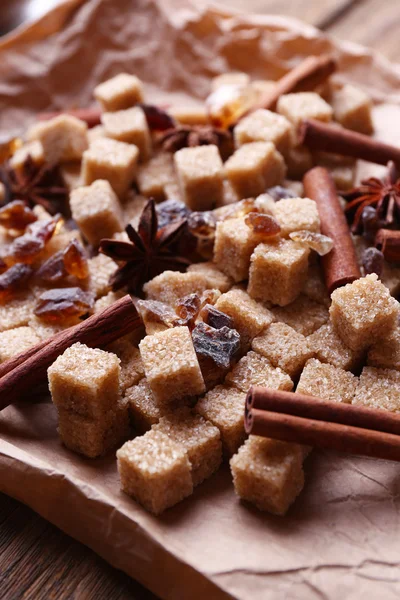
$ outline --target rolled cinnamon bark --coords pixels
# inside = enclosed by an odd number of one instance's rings
[[[317,205],[321,222],[321,232],[332,239],[334,243],[332,250],[321,258],[327,288],[330,294],[337,288],[358,279],[361,275],[355,250],[348,225],[337,195],[334,183],[327,169],[320,167],[315,167],[306,173],[303,179],[304,190],[305,196],[314,200]]]
[[[300,127],[299,138],[299,143],[307,146],[310,150],[319,151],[323,151],[364,160],[373,163],[385,165],[391,160],[400,167],[400,148],[379,141],[366,135],[362,134],[343,128],[330,125],[314,120],[305,120]]]
[[[142,323],[130,297],[128,294],[102,311],[79,324],[59,333],[31,348],[27,351],[10,359],[1,365],[0,378],[0,411],[9,405],[20,399],[29,392],[39,383],[46,378],[47,369],[53,363],[55,359],[74,343],[80,342],[89,346],[102,348],[117,339],[141,327]]]
[[[67,114],[75,117],[86,122],[89,128],[91,128],[101,123],[101,110],[97,106],[92,108],[80,109],[74,109],[59,111],[38,113],[38,121],[45,121],[53,118],[58,116],[62,114]]]
[[[265,94],[255,108],[263,108],[271,110],[275,110],[277,102],[282,95],[301,91],[308,91],[313,90],[327,79],[336,69],[337,64],[333,57],[325,54],[320,56],[312,56],[308,57],[298,65],[277,81],[276,85],[273,90]]]

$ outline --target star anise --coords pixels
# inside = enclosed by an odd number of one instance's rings
[[[362,228],[363,213],[367,207],[373,207],[376,211],[376,217],[381,226],[398,228],[400,221],[400,179],[393,163],[389,163],[386,177],[382,180],[375,177],[363,180],[360,186],[342,194],[343,197],[348,203],[344,210],[351,222],[351,229],[353,233],[358,233]]]
[[[184,271],[190,262],[185,258],[175,254],[171,249],[184,232],[186,225],[186,219],[179,219],[159,229],[157,216],[154,201],[150,199],[142,211],[137,231],[129,223],[126,228],[126,232],[130,241],[123,241],[111,239],[103,239],[100,244],[99,250],[119,263],[123,263],[111,277],[110,284],[115,291],[125,287],[129,293],[136,294],[140,292],[144,283],[166,270],[173,270]]]
[[[30,209],[37,204],[42,206],[52,215],[57,213],[61,213],[65,216],[70,217],[68,198],[68,191],[58,166],[46,163],[39,167],[34,161],[30,155],[28,155],[21,168],[17,170],[12,168],[9,163],[5,163],[0,169],[0,180],[3,184],[5,189],[5,196],[2,204],[7,204],[15,200],[23,200]]]
[[[227,158],[233,151],[233,139],[230,131],[217,128],[207,125],[202,126],[181,126],[172,128],[166,131],[160,140],[161,147],[165,151],[173,153],[185,147],[193,147],[212,144],[218,146],[223,159]]]

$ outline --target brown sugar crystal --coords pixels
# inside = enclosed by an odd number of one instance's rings
[[[274,389],[279,389],[291,391],[293,387],[293,383],[290,377],[282,369],[273,367],[265,357],[253,351],[249,351],[237,364],[225,379],[225,383],[232,385],[246,393],[252,385],[257,385],[267,387]]]
[[[140,352],[143,362],[145,374],[153,394],[157,401],[164,404],[182,398],[199,395],[205,391],[205,386],[188,327],[175,327],[144,338],[139,345]]]
[[[125,73],[121,73],[98,85],[94,90],[94,95],[104,111],[117,111],[126,109],[138,103],[143,101],[143,87],[140,79],[133,75]]]
[[[254,338],[252,344],[252,349],[263,356],[268,359],[272,366],[278,367],[288,374],[292,379],[298,377],[304,365],[309,358],[313,357],[314,353],[306,338],[285,323],[272,323],[262,334]]]
[[[356,390],[358,381],[356,377],[351,373],[342,369],[329,364],[323,363],[316,359],[310,359],[305,366],[295,392],[317,397],[324,400],[340,402],[351,403]]]
[[[216,308],[229,316],[233,319],[234,328],[239,332],[241,340],[241,349],[244,353],[249,349],[252,339],[263,331],[267,327],[271,324],[274,319],[272,312],[268,309],[251,298],[244,290],[238,289],[233,289],[221,295],[215,305]]]
[[[251,435],[235,456],[231,459],[230,464],[236,494],[243,500],[248,501],[262,511],[267,511],[277,515],[284,515],[301,491],[304,484],[304,474],[302,466],[303,458],[303,450],[301,446]]]
[[[122,490],[137,501],[147,510],[156,515],[160,514],[166,509],[174,505],[192,493],[193,487],[190,464],[187,453],[184,448],[160,431],[151,430],[144,435],[126,443],[117,453],[118,470],[120,477]]]
[[[209,477],[219,468],[222,458],[222,450],[219,430],[211,422],[207,421],[199,415],[193,414],[189,408],[185,407],[166,416],[161,417],[158,423],[152,429],[163,433],[186,450],[190,462],[192,467],[192,475],[193,485],[196,486]]]
[[[89,348],[85,345],[80,343],[75,343],[62,354],[56,360],[48,369],[49,386],[53,402],[59,410],[69,411],[90,419],[102,418],[106,412],[116,408],[119,397],[120,360],[116,355],[99,349]]]
[[[135,145],[129,144],[106,138],[99,138],[90,145],[89,149],[84,152],[82,166],[82,177],[84,185],[89,185],[98,180],[107,180],[119,198],[123,197],[136,177],[137,165],[139,150]]]
[[[400,412],[400,372],[392,369],[383,369],[372,367],[364,367],[352,402],[372,408],[388,410],[394,412]]]
[[[70,202],[72,215],[86,239],[94,246],[98,245],[102,238],[112,237],[114,233],[121,231],[123,228],[122,211],[117,197],[108,181],[102,180],[97,180],[89,186],[80,187],[72,191],[70,198]]]
[[[235,454],[244,441],[246,436],[244,428],[244,410],[246,393],[233,387],[225,385],[218,385],[211,390],[202,398],[197,403],[194,410],[200,415],[217,427],[220,432],[224,456],[229,457]]]
[[[346,346],[329,321],[318,329],[307,338],[308,343],[314,354],[317,359],[324,363],[328,363],[336,367],[346,370],[355,370],[360,364],[363,357],[363,352],[355,351]]]
[[[290,326],[298,332],[307,337],[327,322],[329,318],[329,312],[326,306],[312,300],[305,295],[301,294],[294,302],[284,307],[278,307],[271,310],[276,321],[285,323]]]
[[[222,203],[223,187],[223,164],[216,145],[206,145],[196,147],[184,148],[175,153],[174,158],[175,167],[182,196],[187,206],[191,209],[196,211],[201,210],[209,210]]]
[[[244,198],[253,197],[263,193],[268,188],[280,184],[284,178],[286,173],[286,167],[282,156],[275,148],[273,142],[255,142],[245,144],[239,147],[235,152],[226,162],[224,167],[226,175],[239,197]]]
[[[251,262],[249,276],[248,292],[251,297],[264,302],[271,302],[280,306],[285,306],[293,302],[299,295],[307,277],[309,249],[293,241],[281,239],[277,242],[259,244],[255,249],[251,257]]]
[[[101,119],[104,126],[107,137],[130,144],[134,144],[139,150],[139,157],[142,162],[148,160],[151,154],[152,148],[150,132],[144,111],[139,107],[133,107],[128,109],[112,112],[103,113]]]
[[[400,329],[398,326],[388,337],[371,346],[368,352],[367,362],[368,366],[386,369],[394,369],[400,371]]]
[[[362,351],[380,340],[384,339],[393,332],[397,324],[399,312],[399,303],[392,297],[387,289],[378,279],[376,273],[357,280],[338,289],[333,292],[330,313],[333,327],[345,344],[355,351]]]

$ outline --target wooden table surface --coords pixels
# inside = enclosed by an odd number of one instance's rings
[[[0,494],[0,600],[35,600],[48,599],[65,600],[69,599],[84,600],[120,600],[129,598],[135,600],[155,600],[155,596],[124,574],[111,567],[94,553],[39,517],[29,509],[16,501]],[[400,61],[400,45],[398,41],[400,22],[400,0],[246,0],[218,0],[226,6],[261,13],[282,14],[302,19],[337,37],[360,43],[378,50],[394,61]],[[16,26],[26,18],[41,14],[56,4],[58,0],[1,0],[0,17],[0,35]]]

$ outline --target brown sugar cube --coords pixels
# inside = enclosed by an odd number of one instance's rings
[[[116,263],[109,257],[100,253],[98,255],[88,260],[89,278],[90,286],[97,299],[109,293],[110,289],[110,285],[109,283],[111,275],[115,272],[118,267]]]
[[[30,157],[36,166],[42,165],[45,159],[44,154],[43,146],[39,140],[35,140],[25,144],[18,149],[12,156],[9,161],[10,166],[14,169],[18,170],[22,168],[28,156]]]
[[[65,324],[50,324],[47,322],[34,315],[33,314],[30,320],[29,319],[28,325],[36,334],[40,340],[44,340],[49,338],[58,333],[66,328]]]
[[[223,164],[217,146],[213,145],[202,146],[187,148],[183,148],[174,154],[174,162],[181,192],[186,204],[191,210],[198,211],[210,210],[222,202],[223,190]]]
[[[313,232],[320,232],[320,219],[316,203],[312,200],[308,198],[287,198],[277,201],[273,210],[274,217],[278,220],[281,227],[281,236],[286,237],[291,233],[295,231],[306,230]]]
[[[188,267],[187,272],[194,273],[199,273],[203,275],[207,278],[208,284],[209,289],[217,289],[223,292],[227,292],[231,287],[233,282],[231,278],[221,271],[214,262],[208,261],[209,262],[195,263]]]
[[[372,102],[369,96],[359,89],[351,85],[346,84],[340,89],[336,89],[332,90],[330,101],[332,105],[335,120],[339,122],[344,127],[365,134],[370,134],[373,132],[372,115]]]
[[[256,385],[268,387],[273,389],[291,391],[293,387],[293,383],[290,377],[279,368],[273,367],[267,359],[254,351],[249,351],[238,363],[226,377],[225,383],[232,385],[246,393],[252,385]]]
[[[310,347],[305,337],[284,323],[272,323],[262,334],[253,339],[252,348],[254,351],[268,359],[272,366],[278,367],[288,374],[292,379],[298,377],[307,360],[313,356],[313,352]]]
[[[290,149],[288,153],[285,156],[287,167],[287,174],[289,178],[294,179],[301,179],[306,172],[312,168],[313,164],[312,154],[308,148],[304,146],[297,146]]]
[[[136,76],[125,73],[121,73],[98,85],[94,90],[94,95],[104,111],[116,111],[123,110],[143,101],[143,90],[141,81]]]
[[[312,333],[307,339],[309,345],[317,359],[324,363],[328,363],[336,367],[346,370],[355,370],[360,364],[363,357],[362,353],[352,350],[345,345],[332,326],[330,321]]]
[[[286,306],[295,300],[299,295],[307,276],[309,249],[293,241],[282,239],[275,243],[258,244],[251,257],[249,276],[248,292],[251,297],[266,302],[271,302],[280,306]]]
[[[147,197],[152,197],[159,202],[166,198],[165,187],[170,183],[174,181],[175,177],[172,154],[167,153],[162,153],[153,157],[145,164],[139,166],[137,176],[137,181],[140,193]]]
[[[243,72],[237,71],[239,72],[229,72],[213,77],[211,81],[211,91],[216,91],[219,87],[227,85],[231,85],[246,86],[250,84],[250,78],[248,74]]]
[[[254,300],[243,290],[239,289],[235,289],[221,295],[215,305],[216,308],[229,316],[233,319],[234,327],[240,334],[242,352],[247,351],[253,338],[258,335],[271,324],[274,319],[273,314],[265,307]]]
[[[151,389],[157,401],[164,404],[188,396],[195,396],[205,392],[205,386],[188,327],[176,327],[144,338],[139,345],[140,352],[143,362],[145,374]]]
[[[193,486],[196,486],[212,475],[220,466],[222,459],[222,448],[219,429],[198,414],[193,414],[189,408],[185,407],[171,413],[167,416],[161,417],[159,421],[152,429],[163,433],[170,439],[186,450],[192,469],[192,474]]]
[[[353,404],[366,406],[371,408],[388,410],[396,413],[400,412],[400,375],[399,371],[388,369],[382,369],[371,367],[364,367],[360,377],[358,386],[353,399]]]
[[[250,258],[254,249],[263,239],[262,235],[254,232],[252,228],[247,225],[243,216],[237,218],[233,218],[217,223],[214,248],[214,261],[217,267],[236,282],[242,281],[248,278],[248,273],[250,265]],[[272,240],[277,239],[278,236],[272,236]]]
[[[107,180],[110,184],[116,194],[121,197],[125,194],[136,176],[137,164],[139,153],[138,148],[133,145],[106,138],[99,138],[90,145],[89,149],[84,152],[82,166],[82,177],[84,185],[89,185],[99,179]]]
[[[53,402],[59,410],[72,411],[84,417],[91,419],[101,419],[107,411],[115,410],[119,396],[119,379],[120,373],[119,358],[114,354],[97,349],[89,348],[85,345],[80,343],[75,343],[62,354],[56,360],[48,369],[49,386]]]
[[[18,354],[23,352],[36,344],[40,342],[40,338],[32,328],[28,326],[23,326],[5,331],[0,333],[0,362],[3,362]]]
[[[160,514],[165,510],[192,494],[193,488],[191,473],[191,466],[185,449],[160,431],[151,430],[144,435],[127,442],[117,452],[117,462],[121,483],[121,489],[127,494],[133,498],[148,511],[156,515]]]
[[[234,139],[237,147],[241,146],[248,143],[261,141],[264,142],[272,142],[280,153],[285,156],[289,151],[292,144],[292,125],[286,118],[271,111],[263,109],[258,109],[242,119],[239,122],[234,129]]]
[[[271,80],[254,80],[250,82],[250,86],[255,93],[258,102],[260,100],[268,93],[272,92],[276,87],[276,82]]]
[[[223,194],[221,202],[217,204],[217,208],[225,207],[240,201],[239,197],[231,184],[228,180],[224,179],[223,182]]]
[[[131,421],[135,429],[138,433],[142,434],[151,429],[152,425],[156,424],[162,416],[166,414],[166,407],[158,404],[155,399],[152,393],[146,378],[143,378],[135,385],[129,388],[125,391],[124,400],[127,404]]]
[[[304,484],[304,474],[302,466],[303,458],[303,451],[301,446],[257,436],[251,436],[231,459],[230,464],[236,494],[243,500],[248,501],[262,511],[267,511],[277,515],[284,515],[301,491]]]
[[[285,323],[306,337],[310,335],[328,321],[329,317],[329,312],[326,306],[312,300],[306,296],[300,295],[295,301],[284,307],[271,309],[276,321]]]
[[[177,106],[171,107],[168,112],[172,116],[174,120],[181,124],[190,126],[201,125],[207,125],[209,122],[209,118],[208,113],[204,105],[196,106],[182,105],[184,106]]]
[[[81,171],[81,161],[73,161],[61,165],[60,169],[62,177],[67,188],[70,192],[75,189],[82,186]]]
[[[387,289],[378,279],[375,273],[359,279],[336,290],[332,294],[332,303],[330,309],[331,320],[334,328],[345,344],[354,350],[363,350],[380,340],[386,338],[396,327],[399,314],[399,303],[392,297]]]
[[[305,366],[295,392],[317,397],[323,400],[351,403],[356,390],[358,381],[356,377],[351,373],[342,369],[329,364],[323,363],[316,359],[310,359]]]
[[[297,127],[304,119],[314,119],[325,122],[332,121],[333,111],[331,106],[316,93],[312,92],[302,92],[300,93],[293,93],[282,95],[277,102],[277,112],[284,116]]]
[[[268,188],[280,184],[284,178],[286,173],[286,167],[282,156],[275,148],[273,142],[254,142],[245,144],[237,149],[234,153],[226,162],[224,166],[226,175],[236,192],[240,198],[246,198],[262,194]]]
[[[150,157],[152,149],[151,137],[144,111],[139,107],[133,107],[128,109],[114,112],[107,112],[102,114],[101,119],[105,129],[106,136],[113,139],[130,144],[134,144],[139,150],[139,157],[141,161],[146,161]]]
[[[171,271],[165,271],[155,277],[144,285],[143,289],[148,299],[156,300],[174,306],[179,299],[190,294],[195,293],[201,295],[205,290],[209,288],[209,278],[201,273],[191,272],[183,273]]]
[[[372,345],[368,352],[367,364],[373,367],[377,367],[385,369],[394,369],[400,371],[400,329],[398,326],[388,337],[383,340],[381,340],[376,344]]]
[[[246,436],[244,428],[244,410],[246,394],[238,389],[224,385],[218,385],[197,402],[194,410],[208,421],[212,423],[220,432],[224,456],[229,457],[236,453],[239,448],[244,442]]]
[[[35,296],[30,292],[26,292],[18,295],[5,304],[0,305],[0,331],[4,331],[27,325],[32,316],[36,302]]]
[[[106,454],[111,450],[117,447],[129,437],[129,420],[126,405],[119,400],[114,410],[107,411],[100,419],[93,420],[72,411],[61,409],[58,410],[58,431],[62,441],[66,447],[73,451],[83,455],[89,458],[95,458]]]
[[[302,294],[314,301],[329,307],[331,300],[326,286],[321,268],[318,264],[310,264],[309,267],[307,276],[302,289]]]
[[[88,133],[87,133],[89,145],[93,143],[96,139],[107,137],[104,126],[102,125],[96,125],[88,130]]]
[[[101,311],[110,306],[125,294],[118,292],[108,292],[107,294],[100,297],[95,303],[93,309],[93,313],[97,313]]]
[[[108,181],[102,180],[97,180],[89,186],[81,187],[71,192],[70,199],[70,203],[72,215],[86,239],[94,246],[97,246],[102,238],[112,237],[113,234],[123,229],[122,213],[118,199]]]
[[[28,141],[33,141],[37,140],[41,143],[46,160],[52,163],[73,161],[81,159],[84,151],[88,148],[87,129],[87,123],[70,115],[63,114],[46,121],[37,123],[30,127],[26,135]]]
[[[383,269],[380,278],[383,284],[389,291],[391,295],[397,298],[400,294],[400,268],[392,264],[384,262]]]
[[[126,336],[115,341],[107,346],[107,351],[112,352],[117,355],[120,360],[120,389],[122,393],[127,389],[139,383],[139,382],[144,376],[144,369],[139,350],[135,347]]]

